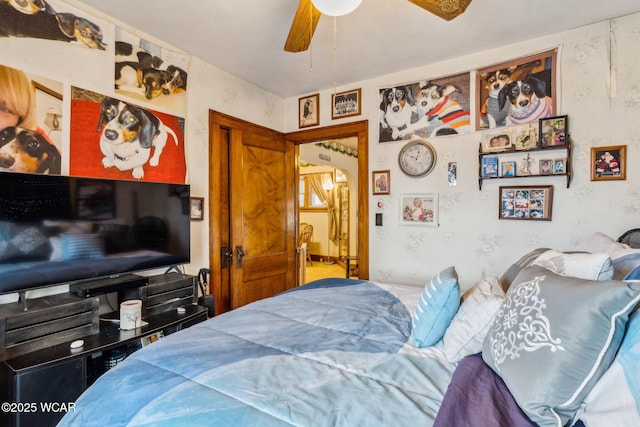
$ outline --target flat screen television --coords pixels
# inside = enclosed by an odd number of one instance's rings
[[[38,288],[68,284],[94,278],[115,277],[141,271],[181,265],[190,262],[190,241],[189,186],[154,182],[136,181],[0,172],[0,294],[19,293],[24,298],[24,292]]]

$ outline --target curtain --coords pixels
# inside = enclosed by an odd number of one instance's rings
[[[311,174],[307,175],[307,181],[311,187],[322,201],[327,204],[328,218],[328,232],[329,238],[332,242],[337,238],[337,226],[336,209],[333,194],[333,186],[331,190],[325,190],[322,186],[323,181],[327,175],[331,180],[333,182],[331,175],[332,174],[327,173],[323,174]]]

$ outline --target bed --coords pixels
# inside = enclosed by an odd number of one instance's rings
[[[216,317],[142,348],[97,380],[75,403],[75,410],[67,413],[58,426],[398,426],[531,426],[540,425],[629,426],[640,425],[640,316],[635,312],[640,298],[640,285],[632,279],[639,275],[640,251],[599,234],[588,240],[589,252],[569,253],[541,248],[524,255],[499,277],[492,274],[461,294],[454,265],[447,267],[423,286],[392,285],[352,279],[324,279],[251,304]],[[623,280],[614,280],[614,275],[624,274]]]

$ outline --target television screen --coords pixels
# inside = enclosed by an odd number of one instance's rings
[[[48,286],[66,284],[81,280],[118,275],[188,263],[190,258],[189,186],[163,183],[0,172],[0,294],[18,292]]]

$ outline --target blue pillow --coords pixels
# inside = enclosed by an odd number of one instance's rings
[[[64,260],[83,259],[98,258],[104,257],[105,253],[103,238],[98,234],[66,234],[64,233],[59,236],[61,236],[63,253],[62,258]]]
[[[624,280],[640,280],[640,266],[638,266],[627,274],[624,278]]]
[[[426,285],[421,294],[421,297],[413,318],[413,325],[411,337],[415,346],[420,348],[433,346],[441,340],[452,319],[458,310],[460,303],[460,291],[457,273],[454,267],[452,266],[443,270]]]

